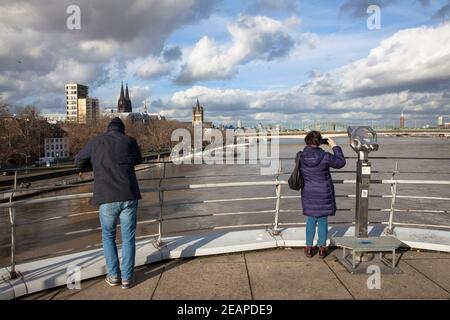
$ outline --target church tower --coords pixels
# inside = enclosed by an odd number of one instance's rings
[[[199,105],[199,101],[197,98],[196,106],[193,107],[192,120],[192,125],[201,124],[202,124],[204,120],[204,116],[203,107]]]
[[[117,111],[120,113],[128,112],[132,112],[132,106],[130,98],[129,99],[128,85],[126,85],[126,93],[124,94],[123,82],[122,81],[121,87],[120,96],[118,100]]]
[[[126,112],[132,112],[132,104],[129,96],[128,85],[129,84],[126,84],[126,88],[125,99],[127,102],[127,109],[128,111]]]

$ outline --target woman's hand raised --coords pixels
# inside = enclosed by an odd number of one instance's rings
[[[335,147],[336,146],[338,145],[336,143],[333,139],[329,138],[328,139],[328,143],[331,148]]]

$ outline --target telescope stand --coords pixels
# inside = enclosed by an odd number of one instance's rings
[[[401,273],[401,270],[396,267],[396,251],[403,243],[392,236],[372,237],[368,237],[368,208],[369,190],[371,171],[371,165],[368,159],[368,155],[369,151],[358,151],[356,190],[355,230],[355,236],[331,237],[331,244],[342,248],[342,257],[337,257],[340,262],[352,273],[366,273],[369,266],[374,265],[379,266],[382,273]],[[386,259],[385,254],[387,252],[392,254],[391,260]],[[351,261],[348,260],[347,250],[351,250]],[[377,259],[372,259],[374,254]]]

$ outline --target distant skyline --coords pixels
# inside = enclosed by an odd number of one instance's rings
[[[89,95],[100,99],[101,110],[116,108],[122,80],[128,83],[134,111],[142,111],[146,99],[149,112],[158,112],[170,118],[189,121],[197,98],[204,107],[205,121],[236,125],[239,118],[245,124],[280,122],[287,126],[298,126],[301,121],[317,121],[398,123],[401,111],[405,113],[407,127],[414,123],[436,125],[438,116],[450,117],[450,0],[377,0],[313,1],[261,0],[238,1],[198,0],[164,1],[142,0],[118,1],[108,0],[41,0],[0,0],[0,93],[11,106],[35,105],[43,113],[65,113],[64,84],[74,82],[89,85]],[[74,4],[81,8],[81,30],[70,30],[66,28],[67,7]],[[365,12],[370,3],[381,7],[381,29],[369,30],[366,22],[369,15]]]

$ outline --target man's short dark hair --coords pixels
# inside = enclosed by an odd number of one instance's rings
[[[320,146],[321,144],[322,137],[320,132],[318,131],[311,131],[306,135],[305,140],[306,145],[311,146],[315,145],[316,146]]]

